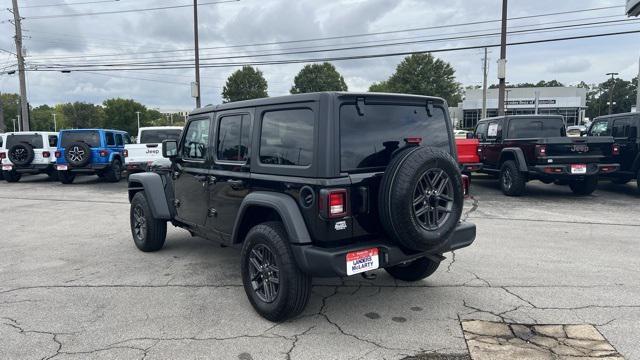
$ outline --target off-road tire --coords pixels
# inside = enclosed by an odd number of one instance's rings
[[[500,171],[500,176],[499,180],[501,189],[504,195],[511,196],[519,196],[523,195],[525,190],[526,184],[526,179],[524,174],[520,172],[517,165],[515,161],[511,160],[506,160],[502,165]]]
[[[46,173],[48,176],[49,180],[54,181],[59,181],[58,171],[54,169],[46,172]]]
[[[384,268],[393,278],[404,281],[413,282],[424,279],[432,275],[439,267],[440,263],[427,258],[420,258],[407,264]]]
[[[241,273],[245,291],[251,304],[260,315],[270,321],[279,322],[295,316],[301,313],[305,307],[309,299],[311,291],[311,277],[300,270],[297,265],[290,247],[288,237],[281,222],[266,222],[255,226],[249,231],[244,241],[241,254]],[[278,286],[274,300],[270,302],[264,302],[253,287],[250,268],[252,251],[265,248],[269,250],[276,264],[277,272]],[[256,285],[265,284],[265,280],[258,277],[255,281]],[[265,269],[272,269],[271,266]],[[269,273],[264,276],[269,277]]]
[[[437,249],[447,240],[455,229],[461,216],[464,198],[460,170],[454,159],[446,152],[428,147],[408,147],[394,155],[385,172],[378,192],[378,211],[381,223],[387,235],[397,244],[406,249],[417,251],[425,251]],[[448,180],[444,187],[431,183],[442,179]],[[437,177],[425,181],[429,174],[441,174]],[[432,209],[442,209],[447,210],[439,212]],[[442,191],[438,193],[438,187],[442,187]],[[421,208],[416,210],[417,205]]]
[[[22,174],[18,173],[14,171],[3,171],[3,176],[6,181],[10,183],[15,183],[20,181]]]
[[[73,183],[76,176],[77,175],[68,171],[58,171],[58,178],[62,184],[71,184]]]
[[[569,182],[569,186],[573,193],[577,195],[584,196],[592,194],[597,188],[598,184],[598,176],[589,176],[584,178],[584,180],[577,181],[577,180]]]
[[[167,221],[154,218],[145,196],[143,192],[137,192],[134,196],[131,202],[130,215],[130,223],[132,235],[135,244],[138,249],[144,252],[154,252],[160,250],[163,246],[165,242],[167,230]],[[139,228],[138,225],[141,225],[140,220],[145,224]]]
[[[8,151],[7,155],[9,159],[14,165],[21,166],[26,166],[32,163],[35,157],[35,153],[32,145],[28,143],[18,143],[20,144],[13,145]],[[16,157],[15,152],[22,149],[22,155],[24,156]]]
[[[637,193],[640,194],[640,170],[639,170],[636,177]]]
[[[89,145],[83,142],[74,142],[65,148],[65,152],[64,157],[69,164],[74,167],[83,167],[90,163],[91,159],[91,149]],[[82,152],[82,154],[76,153],[76,149]],[[80,159],[74,158],[79,155]]]
[[[0,169],[0,180],[4,180],[4,171],[1,170],[1,167]]]
[[[120,181],[122,177],[122,166],[120,160],[116,159],[115,159],[105,171],[104,169],[103,175],[104,179],[105,179],[110,182],[114,182],[115,183]]]

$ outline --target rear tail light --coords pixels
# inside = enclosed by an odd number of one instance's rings
[[[50,152],[46,151],[43,151],[42,156],[45,158],[49,158],[51,156]]]
[[[547,153],[546,145],[536,145],[535,150],[537,158],[538,157],[546,157]]]
[[[128,151],[126,148],[123,152],[123,156],[126,157],[128,157]]]
[[[563,172],[563,168],[561,167],[545,167],[544,170],[545,173],[554,174],[562,173]]]
[[[614,155],[620,155],[620,149],[619,145],[615,144],[612,145],[612,151],[611,149],[612,155],[616,156]]]
[[[470,180],[469,176],[465,175],[462,175],[462,188],[464,196],[469,196],[470,192]]]
[[[409,145],[420,145],[421,141],[422,143],[422,138],[420,137],[409,137],[404,139],[404,141]]]
[[[321,200],[319,205],[321,212],[325,217],[330,218],[337,218],[346,216],[348,212],[347,207],[347,193],[346,189],[326,189],[321,191]]]
[[[100,156],[103,157],[107,157],[109,153],[108,152],[107,150],[100,150],[99,153]]]
[[[56,158],[60,158],[61,156],[61,152],[59,151],[55,151],[54,155]]]
[[[4,152],[0,152],[0,159],[5,159],[6,157],[6,153]]]

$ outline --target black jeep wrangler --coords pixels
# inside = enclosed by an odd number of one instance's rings
[[[342,277],[382,268],[395,278],[407,281],[424,279],[436,271],[444,253],[470,245],[475,239],[475,225],[460,221],[466,185],[457,166],[454,138],[445,100],[438,98],[406,95],[338,93],[316,93],[238,102],[199,109],[191,114],[180,141],[163,141],[163,155],[172,160],[171,172],[134,174],[129,178],[130,222],[135,245],[142,251],[157,251],[164,245],[167,221],[200,237],[241,248],[241,275],[248,298],[259,314],[272,321],[280,321],[300,313],[307,303],[311,289],[311,277]]]
[[[633,113],[625,113],[599,117],[594,120],[589,129],[587,135],[590,136],[607,137],[612,136],[615,142],[614,150],[609,159],[612,162],[620,163],[620,170],[607,176],[616,184],[625,184],[636,178],[638,189],[640,193],[640,138],[638,133],[640,128],[640,113],[637,112]]]

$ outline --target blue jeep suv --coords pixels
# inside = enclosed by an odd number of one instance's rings
[[[127,132],[117,130],[97,129],[80,129],[78,130],[64,130],[59,133],[58,142],[58,149],[55,154],[57,159],[56,164],[60,181],[65,184],[71,184],[77,175],[86,174],[95,174],[104,179],[111,182],[118,182],[121,178],[124,161],[124,146],[132,141]]]

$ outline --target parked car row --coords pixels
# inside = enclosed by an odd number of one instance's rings
[[[499,179],[501,189],[506,196],[519,196],[524,193],[527,181],[538,180],[548,184],[568,185],[575,194],[586,195],[593,193],[597,188],[599,179],[605,178],[619,184],[625,184],[635,179],[640,183],[640,143],[638,137],[638,129],[640,125],[640,113],[626,113],[596,118],[588,130],[582,131],[581,136],[569,137],[562,116],[535,115],[503,116],[481,120],[467,139],[457,140],[459,153],[467,154],[466,158],[461,157],[463,171],[483,173],[494,176]],[[474,148],[477,155],[472,155]]]
[[[2,164],[1,176],[8,182],[18,182],[24,174],[46,174],[53,180],[58,180],[65,184],[72,184],[77,175],[95,175],[110,182],[119,182],[125,169],[130,173],[147,170],[148,166],[161,157],[160,144],[165,139],[178,139],[182,129],[178,127],[153,127],[151,128],[140,128],[137,140],[138,144],[133,144],[128,133],[124,131],[105,129],[83,129],[63,130],[58,133],[52,132],[13,132],[0,134],[0,157]],[[130,152],[135,157],[129,157]]]

